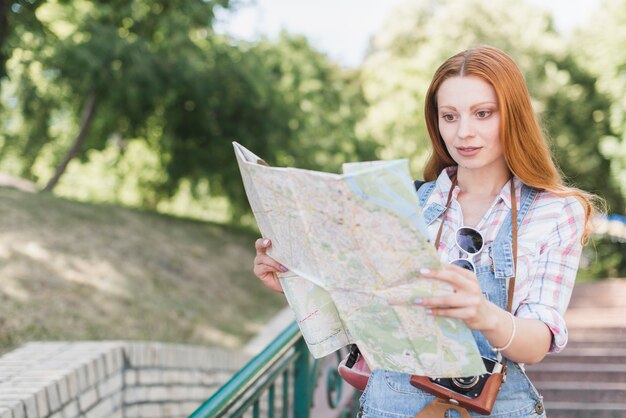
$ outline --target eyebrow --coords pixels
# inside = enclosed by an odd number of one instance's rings
[[[497,107],[498,103],[497,102],[487,101],[479,103],[470,106],[470,109],[472,109],[486,105],[496,105]],[[456,107],[448,105],[440,105],[442,106],[438,106],[438,109],[446,108],[456,110]]]

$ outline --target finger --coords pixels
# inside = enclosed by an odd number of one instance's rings
[[[475,280],[476,278],[476,274],[472,271],[454,264],[445,264],[441,266],[442,271],[443,270],[454,272],[469,280]]]
[[[260,279],[265,283],[279,282],[279,279],[275,272],[266,272],[266,273],[260,276]]]
[[[274,267],[276,271],[285,272],[289,270],[283,265],[282,264],[271,257],[264,254],[260,254],[262,255],[257,255],[254,260],[254,265],[261,264],[265,264]]]
[[[264,254],[271,245],[271,240],[266,238],[260,238],[255,241],[255,248],[257,252],[257,254]]]
[[[278,277],[275,273],[274,273],[266,275],[267,276],[261,277],[262,282],[269,288],[275,291],[279,292],[283,292],[282,285]]]
[[[451,284],[456,290],[467,290],[473,288],[478,283],[475,274],[457,266],[445,265],[438,269],[421,269],[420,274],[425,278],[431,278],[440,280]]]
[[[430,315],[437,316],[460,319],[464,319],[471,318],[475,314],[475,310],[471,308],[467,307],[458,308],[446,307],[441,307],[437,308],[429,308],[428,311]]]
[[[276,273],[279,271],[278,270],[275,266],[271,266],[266,264],[255,264],[254,268],[253,270],[255,274],[259,277],[263,276],[269,273]]]
[[[472,294],[462,293],[455,293],[450,295],[424,298],[420,299],[418,304],[428,308],[448,307],[453,308],[459,308],[463,307],[474,306],[478,304],[480,300]]]
[[[476,280],[476,275],[471,271],[455,265],[449,264],[442,264],[439,268],[435,269],[431,269],[425,268],[420,269],[420,274],[424,277],[430,277],[439,278],[443,275],[447,275],[454,274],[466,279],[471,280]]]
[[[263,273],[272,272],[276,273],[277,272],[285,272],[289,270],[284,266],[275,260],[268,256],[263,255],[255,258],[254,267],[253,267],[255,274],[258,272]]]

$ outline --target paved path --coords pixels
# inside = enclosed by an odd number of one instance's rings
[[[37,192],[37,187],[35,183],[27,180],[9,175],[5,173],[0,172],[0,187],[12,187],[21,190],[21,191],[32,192],[32,193]]]

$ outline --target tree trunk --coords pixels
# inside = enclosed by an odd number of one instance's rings
[[[84,105],[80,123],[80,128],[72,146],[67,153],[62,161],[57,168],[55,173],[42,191],[51,192],[56,185],[65,171],[70,161],[79,153],[88,134],[94,117],[96,106],[96,93],[91,91]]]

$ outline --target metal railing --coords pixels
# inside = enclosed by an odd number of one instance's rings
[[[320,361],[312,358],[295,322],[288,327],[260,353],[241,369],[212,396],[190,415],[190,418],[239,417],[250,416],[257,418],[261,416],[291,418],[314,418],[316,409],[325,411],[322,416],[326,416],[328,410],[335,411],[333,416],[342,418],[356,415],[357,395],[350,387],[347,400],[342,394],[343,382],[335,369],[342,356],[341,352],[337,352],[335,359],[330,356]],[[320,367],[322,363],[327,365],[325,397],[318,386],[321,375]]]

